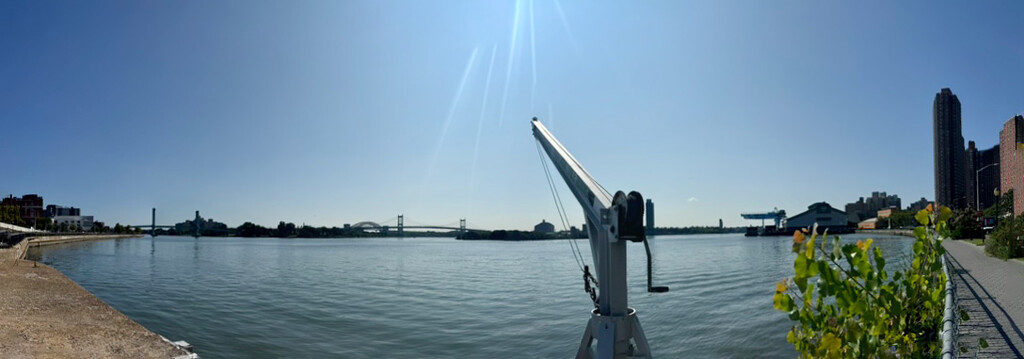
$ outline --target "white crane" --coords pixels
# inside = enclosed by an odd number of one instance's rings
[[[651,358],[651,351],[635,311],[628,306],[626,241],[643,242],[647,253],[648,263],[648,282],[647,287],[649,292],[667,292],[668,287],[651,287],[650,253],[643,227],[643,198],[638,192],[631,192],[627,195],[619,191],[613,196],[600,186],[571,154],[535,117],[532,123],[534,136],[543,148],[583,209],[585,215],[594,265],[597,273],[598,293],[594,309],[585,331],[577,353],[576,359],[587,358],[611,359],[618,358]],[[591,347],[596,339],[596,348]],[[589,267],[584,276],[589,275]]]

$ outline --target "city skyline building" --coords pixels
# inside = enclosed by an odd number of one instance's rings
[[[976,171],[976,170],[982,167],[977,166],[976,160],[978,155],[977,149],[973,140],[970,140],[965,151],[965,169],[964,173],[965,179],[965,188],[968,192],[966,204],[968,208],[978,208],[977,197]]]
[[[967,175],[971,181],[971,187],[968,187],[969,195],[972,190],[974,194],[972,202],[973,207],[982,210],[990,207],[996,203],[996,195],[995,191],[1000,188],[1000,146],[997,144],[991,148],[984,150],[975,150],[973,153],[969,148],[968,153],[970,167]]]
[[[654,213],[654,205],[651,199],[647,199],[645,204],[646,208],[645,207],[646,225],[646,232],[648,235],[652,235],[655,228]]]
[[[70,207],[66,207],[58,205],[51,204],[45,206],[44,215],[51,218],[58,216],[80,216],[81,214],[80,208]]]
[[[961,129],[961,104],[957,96],[948,88],[942,88],[935,96],[933,104],[934,164],[935,178],[935,196],[937,204],[948,206],[953,209],[966,208],[968,203],[967,186],[967,169],[965,161],[966,154]]]
[[[889,195],[885,192],[874,191],[867,199],[860,197],[857,202],[847,203],[844,209],[847,214],[849,223],[859,223],[870,218],[874,218],[879,210],[895,207],[897,209],[901,208],[901,199],[895,194]]]

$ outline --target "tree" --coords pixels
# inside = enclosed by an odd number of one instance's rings
[[[997,203],[990,207],[984,210],[984,216],[997,218],[997,220],[1001,223],[1004,218],[1013,216],[1013,200],[1014,194],[1012,188],[1005,193],[998,197]]]
[[[241,226],[237,227],[237,235],[241,237],[256,237],[273,236],[273,230],[269,228],[263,227],[255,224],[251,222],[244,222]]]
[[[286,238],[293,236],[296,232],[296,227],[294,223],[288,223],[281,221],[277,228],[278,233],[278,237]]]
[[[125,229],[120,223],[116,223],[113,229],[115,234],[123,234],[125,230]]]
[[[949,224],[952,232],[952,239],[963,239],[984,238],[984,232],[982,228],[982,223],[977,211],[970,209],[959,209],[954,212]]]
[[[26,226],[21,216],[21,211],[19,206],[0,206],[0,222],[6,223],[19,226]]]
[[[311,226],[303,225],[299,230],[297,236],[301,238],[319,238],[323,237],[324,229]]]
[[[43,230],[46,231],[51,230],[53,226],[53,221],[49,218],[43,217],[41,218],[37,218],[36,221],[35,228],[39,230]]]

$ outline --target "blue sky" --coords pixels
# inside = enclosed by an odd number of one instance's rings
[[[1024,110],[1024,30],[1019,21],[1021,3],[744,1],[610,3],[525,1],[384,1],[249,1],[103,2],[6,1],[0,4],[0,146],[3,155],[0,194],[40,193],[48,203],[74,205],[108,223],[149,223],[149,208],[157,207],[161,223],[190,219],[193,210],[233,226],[248,221],[274,226],[279,220],[327,226],[370,220],[383,222],[403,212],[409,224],[456,224],[461,217],[477,228],[529,228],[542,219],[558,221],[528,122],[537,115],[607,189],[637,190],[655,201],[658,226],[746,225],[739,213],[779,207],[795,215],[817,200],[840,206],[876,190],[898,194],[905,202],[934,197],[931,108],[935,92],[949,86],[963,103],[963,135],[985,149],[997,143],[1002,122]],[[566,203],[572,224],[583,223],[582,213],[574,203]]]

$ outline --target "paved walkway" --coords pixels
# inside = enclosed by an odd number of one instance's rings
[[[947,240],[942,243],[951,257],[949,262],[952,279],[955,283],[960,307],[969,314],[970,320],[960,323],[960,344],[970,350],[960,357],[998,358],[1024,358],[1024,302],[1024,263],[1014,260],[1005,261],[987,256],[984,252],[983,247],[962,241]],[[984,338],[990,346],[979,351],[978,338]]]

